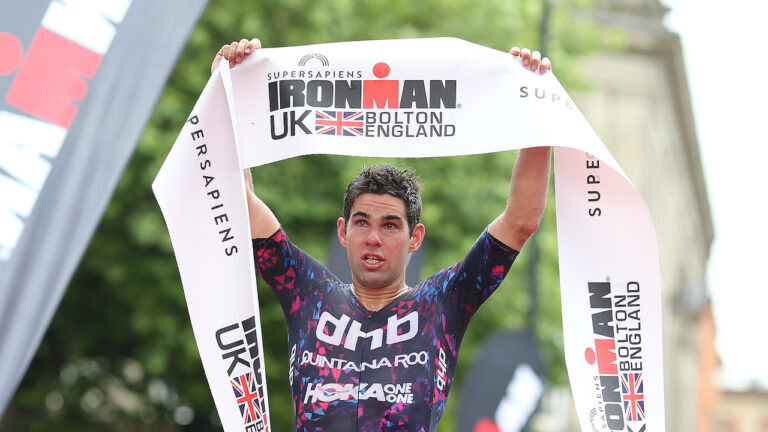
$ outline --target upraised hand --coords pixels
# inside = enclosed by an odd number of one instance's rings
[[[253,40],[242,39],[238,42],[233,42],[227,45],[223,45],[214,58],[211,68],[212,75],[223,59],[229,61],[230,67],[231,68],[240,63],[245,59],[245,57],[251,54],[257,49],[261,49],[261,41],[257,38],[251,39]]]
[[[521,49],[516,46],[510,50],[510,54],[521,57],[523,66],[528,68],[533,71],[538,70],[541,75],[552,69],[550,60],[545,56],[542,60],[541,53],[538,51],[531,52],[528,48]]]

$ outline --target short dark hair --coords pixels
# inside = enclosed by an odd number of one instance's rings
[[[388,164],[379,164],[371,166],[364,167],[359,175],[349,183],[344,196],[344,214],[345,224],[349,222],[351,209],[355,200],[361,195],[366,193],[381,194],[389,194],[404,201],[406,211],[409,233],[412,234],[415,227],[419,222],[422,205],[420,193],[421,187],[413,169],[404,166],[398,168]]]

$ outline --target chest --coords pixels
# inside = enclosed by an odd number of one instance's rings
[[[366,311],[345,292],[326,294],[323,302],[308,302],[289,330],[292,349],[292,376],[301,377],[300,388],[314,382],[312,388],[322,385],[322,393],[313,392],[312,398],[342,400],[353,397],[364,399],[368,396],[383,401],[398,400],[409,403],[415,390],[424,391],[433,385],[435,373],[447,359],[445,347],[446,336],[441,331],[439,310],[430,312],[420,309],[417,301],[406,298],[376,312]]]

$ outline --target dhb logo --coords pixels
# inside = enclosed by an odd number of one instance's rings
[[[339,319],[326,311],[321,315],[316,332],[317,339],[335,346],[340,346],[345,335],[344,348],[355,351],[358,339],[371,338],[370,349],[372,350],[381,347],[385,336],[384,330],[380,328],[366,332],[361,331],[361,323],[344,314]],[[387,321],[386,342],[389,345],[406,341],[412,339],[418,331],[418,313],[414,311],[399,319],[396,314],[389,317]],[[398,335],[399,328],[408,324],[408,330]]]

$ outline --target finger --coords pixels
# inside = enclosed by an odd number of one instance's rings
[[[248,46],[246,48],[246,54],[250,54],[257,49],[258,49],[262,48],[260,39],[256,38],[255,38],[248,42]]]
[[[241,39],[237,46],[236,55],[236,63],[241,63],[245,57],[246,46],[247,47],[249,43],[248,39]]]
[[[532,53],[531,60],[530,68],[533,72],[537,70],[541,62],[541,54],[539,51],[535,51]]]
[[[216,55],[213,62],[212,67],[212,72],[218,67],[222,60],[222,59],[226,60],[228,56],[229,45],[223,45],[222,47]]]
[[[221,48],[215,56],[211,66],[211,72],[212,74],[219,65],[221,61],[223,53]]]
[[[523,66],[528,67],[530,64],[531,55],[531,51],[527,48],[523,48],[521,51],[521,55],[522,61]]]
[[[230,45],[224,45],[220,50],[220,51],[222,54],[222,59],[225,60],[229,60],[230,48],[231,48]]]
[[[544,74],[548,71],[552,69],[550,59],[546,57],[542,59],[541,64],[539,71],[542,74]]]
[[[516,46],[515,46],[510,49],[510,54],[511,54],[515,56],[520,56],[520,48]]]
[[[229,59],[230,68],[234,66],[236,61],[236,54],[238,42],[232,42],[230,45],[229,52],[228,61]]]

